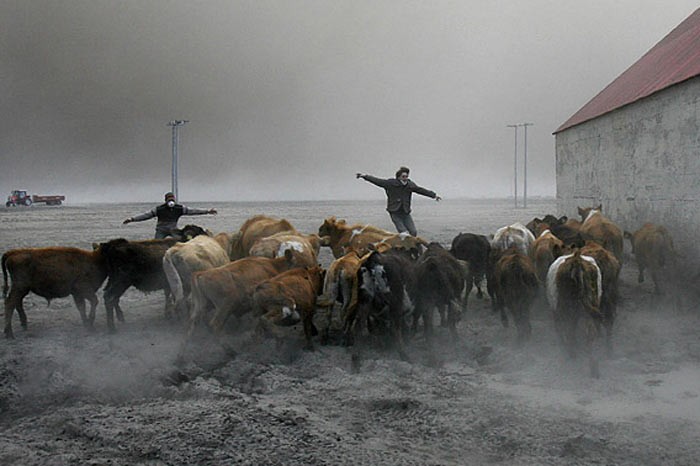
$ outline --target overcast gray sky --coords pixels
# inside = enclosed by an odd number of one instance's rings
[[[0,5],[0,185],[3,191],[21,187],[38,194],[64,193],[73,201],[159,201],[170,187],[171,137],[169,119],[191,120],[180,132],[179,198],[184,201],[231,200],[368,199],[381,197],[379,190],[353,177],[357,171],[390,178],[401,164],[412,168],[412,180],[446,197],[503,197],[512,195],[514,134],[506,124],[532,122],[528,131],[529,195],[555,195],[553,131],[695,10],[698,2],[682,0],[482,0],[443,1],[357,0],[220,1],[166,0],[1,0]]]

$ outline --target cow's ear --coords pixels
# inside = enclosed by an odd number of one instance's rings
[[[284,254],[285,259],[289,262],[291,262],[293,258],[293,254],[291,249],[285,249]]]
[[[97,251],[95,250],[99,249],[100,245],[97,243],[93,242],[92,245],[92,247],[93,251]]]
[[[624,231],[623,234],[624,238],[631,240],[632,238],[632,234],[630,232],[626,231]]]
[[[602,212],[602,203],[600,203],[596,209],[597,210],[601,212]]]
[[[584,213],[584,209],[580,208],[582,207],[577,207],[578,211],[578,214],[582,216]]]

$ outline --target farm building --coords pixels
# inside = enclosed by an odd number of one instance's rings
[[[693,251],[693,262],[700,260],[700,245],[693,237],[700,227],[700,10],[698,9],[555,131],[557,202],[559,212],[574,216],[577,207],[602,204],[604,213],[625,229],[632,231],[649,221],[666,225],[671,230],[679,250]]]

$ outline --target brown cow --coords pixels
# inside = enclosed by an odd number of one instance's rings
[[[252,307],[252,294],[256,286],[263,281],[285,271],[295,267],[299,267],[303,260],[298,252],[291,250],[286,250],[284,256],[273,259],[262,257],[249,257],[237,260],[220,267],[202,271],[194,272],[192,276],[192,308],[189,335],[193,332],[195,326],[205,315],[208,309],[213,308],[215,312],[210,321],[210,326],[215,332],[219,333],[223,331],[225,323],[231,315],[240,316],[250,311]]]
[[[354,250],[335,260],[331,263],[325,276],[323,293],[317,300],[317,306],[328,309],[328,317],[326,326],[321,329],[321,344],[327,344],[333,315],[333,307],[336,301],[342,303],[339,313],[340,320],[345,323],[353,321],[356,314],[358,302],[358,272],[363,262],[369,257],[370,252],[362,257]],[[347,333],[347,328],[344,328],[344,333]]]
[[[662,294],[660,272],[668,261],[673,262],[677,256],[671,235],[665,227],[646,222],[640,229],[633,233],[624,232],[624,236],[630,241],[639,271],[638,278],[639,283],[644,282],[644,271],[646,267],[650,269],[655,288],[655,293]]]
[[[540,283],[545,283],[548,270],[550,266],[556,258],[563,254],[564,243],[549,230],[544,230],[536,239],[532,245],[530,251],[530,257],[535,268],[537,277]]]
[[[600,302],[600,310],[602,314],[602,322],[606,332],[606,347],[609,356],[612,352],[612,337],[613,325],[615,320],[618,301],[618,285],[619,275],[621,267],[620,264],[612,253],[595,242],[589,240],[581,250],[581,255],[592,257],[595,261],[601,272],[602,286],[602,292]]]
[[[3,293],[5,300],[5,326],[4,331],[6,338],[14,338],[12,327],[12,317],[15,309],[17,309],[22,328],[27,329],[27,320],[22,301],[30,291],[49,300],[71,295],[77,307],[84,325],[91,329],[93,325],[98,301],[96,292],[107,277],[107,264],[99,248],[92,251],[66,247],[46,247],[14,249],[4,253],[1,260],[4,280]],[[89,301],[91,306],[89,315],[86,315],[85,299]],[[12,284],[8,295],[8,273],[11,278]]]
[[[348,253],[351,249],[362,255],[370,252],[369,246],[385,240],[390,247],[401,247],[409,250],[426,244],[425,240],[405,234],[396,234],[371,225],[349,225],[343,220],[338,220],[334,217],[328,217],[318,229],[318,235],[324,240],[323,245],[330,247],[333,252],[333,256],[337,259]]]
[[[596,242],[613,253],[619,262],[622,264],[623,246],[623,231],[613,222],[602,214],[602,203],[597,207],[584,208],[578,207],[578,212],[582,219],[580,233],[584,240],[592,240]]]
[[[279,219],[263,215],[257,215],[245,221],[235,236],[232,248],[231,259],[234,260],[246,257],[250,254],[250,249],[257,240],[282,232],[294,234],[298,234],[297,230],[285,219]]]
[[[582,255],[579,249],[572,254],[558,257],[550,268],[547,278],[547,295],[549,303],[552,309],[556,330],[565,349],[571,358],[576,357],[576,330],[579,319],[585,319],[585,340],[589,361],[590,373],[592,377],[599,377],[598,361],[593,352],[593,345],[600,332],[600,324],[603,318],[600,308],[600,300],[602,292],[602,278],[600,270],[593,258]]]
[[[281,232],[267,237],[258,239],[249,250],[249,255],[254,256],[274,258],[283,255],[285,250],[289,249],[293,249],[300,253],[304,256],[306,261],[304,265],[310,267],[314,266],[317,262],[317,258],[320,250],[320,237],[316,234],[305,235],[297,233]]]
[[[314,350],[312,336],[318,333],[313,324],[313,318],[316,300],[321,291],[324,272],[320,265],[311,267],[291,269],[264,281],[255,288],[252,299],[254,313],[260,316],[259,325],[260,330],[269,332],[279,338],[280,336],[277,326],[290,326],[302,321],[306,343],[303,349]]]
[[[504,308],[509,309],[515,323],[518,335],[517,340],[520,345],[531,337],[530,310],[537,295],[539,284],[533,263],[529,256],[523,254],[515,245],[504,251],[494,266],[494,278],[497,284],[496,288],[498,295],[499,310],[504,327],[508,327],[508,318]]]
[[[578,248],[583,247],[585,242],[580,233],[581,226],[581,222],[575,219],[568,219],[563,223],[550,227],[550,231],[563,242],[565,246]]]

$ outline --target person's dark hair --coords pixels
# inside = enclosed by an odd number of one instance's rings
[[[167,192],[164,196],[165,200],[171,199],[175,199],[175,196],[173,192]]]
[[[408,175],[410,172],[409,168],[404,166],[401,166],[397,171],[394,177],[398,179],[401,175],[402,173],[406,173]]]

